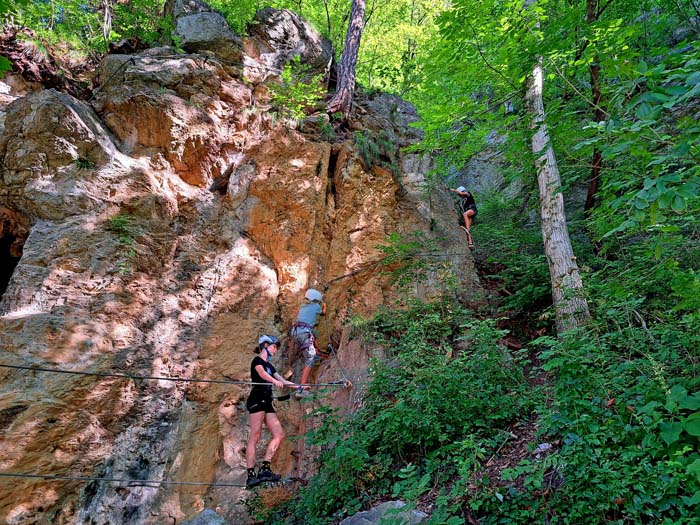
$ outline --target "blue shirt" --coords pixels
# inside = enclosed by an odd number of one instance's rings
[[[307,304],[302,305],[297,316],[296,322],[304,323],[309,325],[313,327],[317,324],[318,317],[322,311],[322,306],[316,302],[306,303]]]

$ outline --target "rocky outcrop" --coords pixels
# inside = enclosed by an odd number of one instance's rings
[[[248,380],[252,349],[260,332],[286,334],[307,286],[325,287],[329,313],[319,332],[322,344],[331,336],[339,345],[337,358],[326,360],[317,372],[320,381],[362,377],[372,352],[346,328],[349,315],[369,315],[397,293],[378,264],[388,234],[421,231],[442,246],[446,262],[413,291],[428,296],[442,269],[452,268],[468,294],[479,290],[463,237],[450,223],[455,220],[452,207],[426,202],[421,189],[430,161],[393,149],[380,159],[367,159],[352,134],[329,141],[320,133],[301,133],[270,120],[267,97],[244,81],[242,68],[207,54],[176,55],[164,48],[136,54],[106,57],[101,72],[102,84],[91,105],[50,89],[12,100],[0,140],[0,208],[24,236],[23,253],[0,304],[0,364],[170,377]],[[164,380],[57,374],[0,367],[0,471],[56,475],[214,483],[194,486],[0,478],[0,522],[11,524],[156,524],[204,519],[243,524],[250,522],[242,489],[215,484],[243,484],[246,425],[246,385],[173,382]],[[276,407],[288,435],[300,437],[282,444],[273,467],[284,474],[305,477],[313,473],[313,452],[304,445],[303,435],[315,422],[302,417],[308,409],[294,400]],[[357,126],[365,122],[367,136],[386,136],[400,144],[415,140],[414,131],[404,127],[410,110],[386,108],[378,98],[358,103]],[[287,347],[277,363],[279,371],[299,377],[299,354]],[[350,409],[359,392],[341,389],[324,396],[323,402]],[[217,179],[219,191],[208,190]]]
[[[407,525],[415,525],[421,523],[428,517],[425,513],[414,510],[402,510],[407,504],[401,501],[388,501],[376,506],[370,510],[358,513],[343,520],[339,525],[372,525],[379,524],[388,519],[392,521],[401,523]]]
[[[237,62],[241,60],[242,54],[242,40],[231,31],[223,16],[213,10],[205,3],[199,0],[169,0],[166,4],[165,12],[173,17],[175,24],[175,33],[178,38],[180,46],[186,51],[195,52],[206,50],[223,59]]]
[[[316,31],[308,22],[292,11],[264,8],[257,12],[248,32],[249,36],[244,43],[246,52],[245,69],[246,76],[252,80],[263,81],[271,75],[279,75],[286,64],[297,56],[308,77],[329,72],[333,59],[333,51],[331,42]]]
[[[156,170],[166,166],[188,184],[201,187],[209,186],[212,181],[240,157],[240,153],[265,130],[262,115],[252,110],[255,100],[252,90],[238,79],[231,77],[235,70],[206,55],[180,55],[167,47],[148,51],[139,55],[110,55],[104,60],[100,73],[103,84],[95,96],[95,107],[119,142],[120,149],[133,157],[148,158]]]

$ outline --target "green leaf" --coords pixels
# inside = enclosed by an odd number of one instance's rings
[[[690,416],[687,420],[683,422],[683,429],[689,434],[693,436],[700,436],[700,413],[697,413]]]
[[[675,148],[674,153],[675,155],[680,156],[684,156],[688,154],[689,152],[691,147],[690,143],[686,142],[682,142]]]
[[[685,84],[690,86],[691,85],[696,85],[700,84],[700,71],[696,71],[688,76],[686,79]]]
[[[697,196],[697,185],[693,183],[686,183],[676,189],[677,194],[687,199],[693,198]]]
[[[653,115],[653,113],[650,105],[646,103],[643,103],[638,106],[636,113],[637,118],[641,120],[646,120],[650,119]]]
[[[644,74],[648,71],[648,67],[647,63],[643,60],[639,62],[639,63],[637,66],[637,71],[642,74]]]
[[[0,55],[0,77],[1,79],[5,72],[13,70],[12,69],[12,63],[5,57]]]
[[[661,423],[660,427],[661,431],[661,437],[669,446],[678,441],[678,440],[683,429],[683,427],[681,423],[677,421],[674,421],[669,423],[665,422]]]
[[[694,475],[697,477],[698,481],[700,481],[700,459],[696,459],[694,462],[687,466],[686,471],[687,474]]]
[[[649,202],[639,197],[635,199],[634,204],[637,209],[645,209],[649,207]]]
[[[674,212],[681,213],[686,210],[687,204],[686,200],[682,197],[679,195],[675,195],[675,196],[672,202],[671,206]]]
[[[700,504],[700,490],[699,490],[694,493],[692,497],[682,496],[682,499],[687,506],[691,507]]]
[[[670,390],[668,394],[668,399],[675,402],[675,403],[679,403],[681,400],[687,396],[687,389],[683,386],[678,384],[673,386]]]
[[[691,396],[690,395],[686,396],[679,401],[679,407],[682,409],[696,410],[700,409],[700,393],[697,393]]]
[[[666,191],[659,197],[658,201],[658,205],[660,209],[666,209],[670,207],[672,203],[675,196],[676,196],[674,192],[670,191]]]
[[[650,401],[643,406],[639,408],[638,408],[637,412],[641,414],[648,414],[653,413],[656,409],[662,405],[659,402],[655,401]]]

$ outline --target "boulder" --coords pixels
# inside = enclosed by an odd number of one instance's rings
[[[381,523],[385,520],[391,519],[390,523],[401,523],[404,525],[412,525],[421,523],[428,517],[425,513],[415,510],[400,510],[407,505],[402,501],[390,501],[381,504],[373,508],[368,511],[360,512],[343,520],[339,525],[376,525]]]
[[[89,105],[64,93],[49,88],[17,99],[8,106],[4,132],[0,137],[0,178],[4,184],[0,184],[0,196],[10,203],[16,205],[29,216],[58,219],[95,209],[98,204],[96,196],[107,191],[105,187],[93,186],[91,180],[95,178],[95,171],[112,162],[121,155],[111,136]]]
[[[3,157],[5,170],[25,174],[43,172],[51,168],[65,166],[81,159],[96,165],[103,164],[116,154],[117,150],[110,136],[90,107],[83,102],[50,88],[15,100],[8,108],[5,125],[6,131],[0,140],[0,153]]]
[[[363,381],[375,349],[356,336],[349,316],[370,316],[378,306],[404,296],[377,265],[389,235],[424,231],[450,259],[464,293],[483,294],[451,206],[418,204],[430,161],[393,148],[389,159],[365,160],[356,136],[339,134],[331,142],[323,132],[329,125],[325,115],[311,121],[304,135],[271,118],[263,84],[254,89],[240,78],[240,69],[208,53],[181,55],[166,47],[104,58],[100,87],[90,105],[48,90],[12,101],[0,141],[0,217],[5,239],[23,239],[22,253],[0,302],[0,362],[78,371],[206,379],[202,383],[0,369],[0,462],[19,472],[142,480],[136,483],[73,482],[54,480],[11,480],[0,493],[0,523],[20,524],[45,522],[138,525],[170,523],[253,524],[246,501],[252,494],[244,490],[248,418],[245,406],[248,385],[218,383],[221,379],[248,380],[256,338],[262,333],[287,334],[308,286],[323,288],[328,310],[321,335],[342,333],[335,357],[319,365],[318,382],[336,381],[345,374],[357,384]],[[374,127],[363,133],[400,144],[416,132],[400,128],[411,112],[396,99],[363,115]],[[277,450],[272,469],[283,475],[309,479],[317,469],[314,451],[304,439],[287,440]],[[326,44],[298,43],[287,53],[282,28],[260,29],[269,42],[258,49],[277,66]],[[304,406],[294,401],[276,406],[288,436],[302,436],[308,429]],[[324,403],[344,411],[356,406],[358,390],[339,388],[324,396]],[[284,349],[275,366],[286,377],[299,378],[303,362],[292,349]],[[212,12],[195,0],[179,4],[179,19]],[[445,270],[442,265],[414,291],[421,298]],[[146,479],[196,483],[192,485],[142,483]],[[290,43],[304,32],[291,21]],[[405,512],[390,503],[375,513]],[[210,180],[217,180],[216,193],[208,190]],[[282,498],[294,487],[276,490]],[[445,191],[437,202],[450,202]],[[405,511],[411,520],[421,516]]]
[[[224,17],[210,8],[207,4],[199,0],[176,0],[166,3],[166,13],[171,14],[175,22],[175,32],[179,40],[180,46],[187,51],[193,52],[204,51],[210,51],[220,58],[236,62],[241,61],[242,42],[240,38],[232,32]]]
[[[327,73],[330,69],[333,58],[332,43],[318,32],[312,25],[291,10],[279,10],[267,7],[258,11],[248,29],[249,37],[245,38],[244,46],[246,53],[245,63],[247,79],[262,81],[269,75],[279,75],[286,64],[295,57],[299,58],[309,76]]]
[[[95,96],[94,106],[112,132],[121,142],[122,149],[129,154],[163,158],[183,181],[194,186],[205,187],[228,166],[229,158],[238,148],[240,131],[251,128],[249,122],[256,115],[241,110],[252,103],[252,95],[249,88],[229,76],[221,62],[203,55],[177,55],[167,47],[134,55],[108,55],[102,63],[100,78],[103,84]]]
[[[210,509],[206,509],[198,514],[193,518],[183,522],[182,525],[225,525],[225,519],[219,515],[214,511]]]

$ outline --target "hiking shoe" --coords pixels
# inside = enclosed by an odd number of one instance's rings
[[[311,394],[309,390],[298,389],[295,393],[295,397],[298,399],[303,399],[307,398],[311,396]]]
[[[324,360],[330,357],[330,356],[334,351],[332,344],[328,344],[326,348],[322,350],[320,348],[318,351],[319,356]]]
[[[259,482],[277,481],[280,479],[280,475],[272,472],[269,462],[263,462],[261,467],[257,475]]]
[[[262,481],[254,471],[252,472],[248,471],[248,476],[246,480],[246,488],[249,488],[257,485]]]

